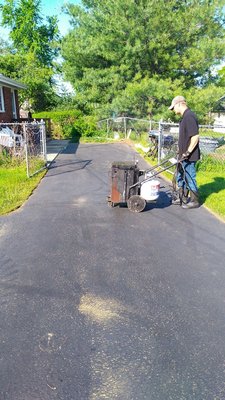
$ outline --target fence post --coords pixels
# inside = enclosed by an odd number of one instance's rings
[[[28,148],[28,138],[26,128],[26,123],[22,123],[23,130],[25,142],[25,149],[26,161],[26,165],[27,177],[30,178],[29,169],[29,165]]]
[[[109,119],[107,119],[107,138],[108,140],[109,132]]]
[[[162,143],[163,141],[163,129],[162,120],[160,120],[159,125],[159,129],[158,144],[158,164],[160,164],[161,160]]]
[[[127,136],[127,128],[126,117],[124,117],[124,128],[125,140]]]
[[[47,155],[46,138],[46,128],[45,123],[42,119],[41,122],[41,132],[42,146],[43,158],[46,164],[47,160]]]

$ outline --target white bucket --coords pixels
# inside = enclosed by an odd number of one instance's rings
[[[158,180],[154,179],[147,181],[142,183],[141,186],[140,195],[146,200],[152,201],[157,200],[158,196],[159,198],[160,183]]]

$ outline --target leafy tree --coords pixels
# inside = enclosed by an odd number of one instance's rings
[[[191,88],[185,95],[188,103],[198,116],[199,121],[202,123],[207,123],[211,124],[213,121],[211,116],[211,112],[213,112],[216,107],[218,101],[221,96],[224,95],[224,88],[219,86],[219,87],[214,84],[211,84],[207,86],[202,88],[196,87]]]
[[[220,82],[218,82],[220,86],[221,85],[224,89],[225,85],[225,66],[223,66],[218,72],[218,79],[219,77],[218,81]],[[225,92],[225,89],[224,90]]]
[[[177,85],[181,85],[181,81],[172,81],[171,78],[165,79],[161,79],[158,75],[151,78],[147,77],[142,79],[138,73],[134,80],[128,83],[125,89],[114,98],[111,104],[112,110],[116,110],[117,113],[121,112],[126,115],[141,117],[148,115],[151,119],[153,115],[153,111],[157,109],[157,112],[162,118],[165,108],[168,109],[168,99],[174,96],[174,93],[177,89]]]
[[[71,30],[62,42],[62,54],[65,60],[64,67],[65,76],[73,84],[78,101],[84,105],[91,104],[92,110],[104,114],[113,112],[141,115],[148,113],[155,115],[162,111],[162,106],[166,107],[176,91],[181,92],[190,90],[194,87],[206,87],[213,79],[211,70],[213,66],[221,61],[225,54],[225,41],[224,16],[223,12],[224,0],[203,1],[191,0],[118,0],[83,0],[81,5],[67,4],[66,10],[71,19]]]
[[[18,1],[14,0],[5,0],[3,4],[0,7],[2,14],[2,26],[5,27],[10,28],[9,36],[12,41],[14,46],[20,53],[25,54],[28,52],[33,52],[42,65],[52,65],[54,58],[57,56],[58,52],[57,42],[59,38],[58,34],[57,19],[56,17],[47,17],[47,23],[43,23],[43,19],[41,16],[41,0],[22,0]]]
[[[55,95],[54,85],[52,82],[52,68],[50,67],[40,65],[33,53],[24,54],[18,53],[12,53],[8,51],[3,54],[0,58],[0,72],[5,75],[13,79],[18,80],[26,84],[27,88],[26,90],[20,91],[20,100],[21,106],[26,101],[34,110],[38,111],[52,108],[57,104],[58,100],[56,93]]]
[[[41,15],[40,0],[22,0],[18,1],[12,0],[5,0],[4,4],[0,5],[0,9],[2,13],[2,26],[10,28],[9,36],[11,40],[11,45],[1,40],[0,45],[2,55],[0,59],[0,72],[14,79],[18,79],[27,85],[27,90],[21,92],[21,101],[26,99],[32,108],[37,111],[50,108],[57,103],[57,98],[54,88],[54,81],[53,77],[57,67],[55,59],[59,51],[59,37],[56,17],[47,17],[47,23],[44,23]]]

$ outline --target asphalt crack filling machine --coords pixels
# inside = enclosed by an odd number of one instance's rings
[[[108,197],[108,203],[112,208],[122,203],[126,203],[129,210],[133,212],[142,212],[145,208],[148,201],[155,201],[159,196],[160,182],[155,180],[158,175],[179,163],[179,161],[174,158],[169,158],[164,160],[160,163],[146,170],[140,170],[136,161],[135,163],[127,162],[113,162],[111,168],[111,193]]]

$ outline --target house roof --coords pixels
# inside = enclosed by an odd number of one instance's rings
[[[11,88],[20,89],[26,89],[27,87],[27,86],[19,82],[7,77],[0,73],[0,85],[3,84],[5,86],[7,86]]]

